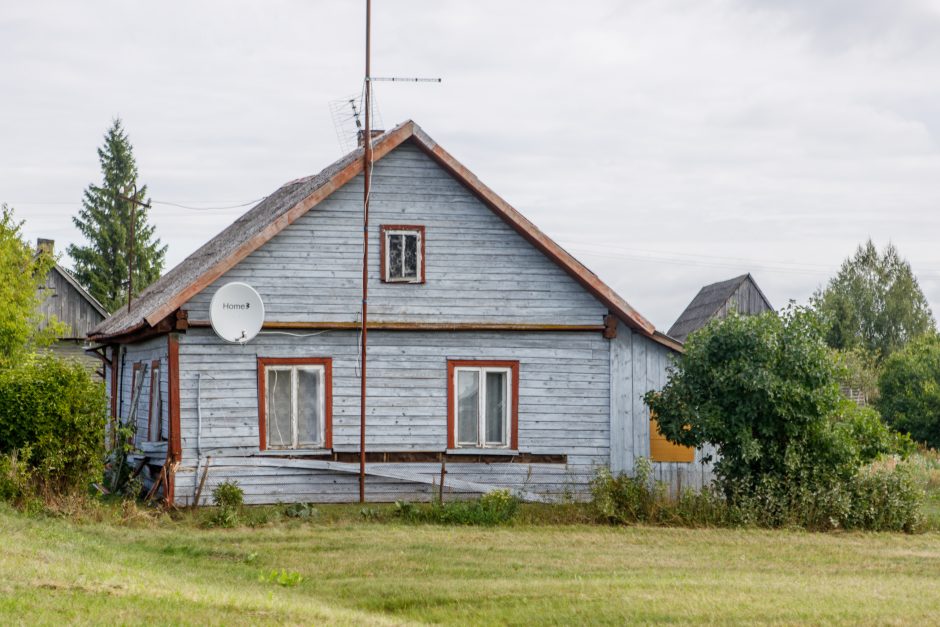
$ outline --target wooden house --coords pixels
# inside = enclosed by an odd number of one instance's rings
[[[703,327],[712,319],[725,318],[732,310],[743,315],[756,315],[774,309],[751,275],[749,273],[731,279],[703,286],[695,297],[667,332],[669,336],[683,342],[695,331]]]
[[[56,263],[46,277],[40,288],[43,298],[39,308],[43,321],[40,326],[45,326],[47,320],[53,317],[67,326],[67,330],[51,347],[54,352],[61,356],[80,360],[91,368],[97,368],[101,365],[98,359],[84,353],[84,344],[90,331],[100,324],[109,315],[104,307],[86,290],[77,281],[65,268]],[[37,239],[37,251],[43,251],[54,257],[54,241],[47,239]]]
[[[681,344],[659,332],[615,292],[477,178],[410,120],[376,138],[370,203],[367,464],[366,498],[378,501],[428,497],[438,486],[444,469],[447,488],[480,492],[504,486],[534,501],[586,493],[591,476],[601,467],[629,472],[638,456],[649,456],[649,416],[641,395],[664,384],[667,366]],[[107,381],[114,418],[137,421],[137,446],[148,465],[167,468],[166,497],[175,504],[205,503],[211,486],[227,478],[239,481],[249,503],[357,501],[360,415],[359,316],[361,301],[363,151],[360,147],[314,176],[286,183],[144,291],[129,312],[122,309],[90,334],[109,363]],[[266,314],[261,332],[244,346],[226,343],[210,329],[209,306],[215,292],[232,281],[250,284],[262,297]],[[689,485],[703,482],[708,469],[697,463],[656,465],[657,476]]]

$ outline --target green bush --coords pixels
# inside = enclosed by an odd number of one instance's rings
[[[661,432],[672,442],[697,447],[709,443],[717,449],[716,473],[719,485],[731,499],[744,487],[757,485],[767,477],[778,478],[799,474],[819,480],[834,476],[849,477],[857,467],[854,452],[834,429],[830,418],[840,403],[836,364],[822,338],[817,319],[808,309],[790,308],[779,316],[771,312],[758,316],[734,316],[714,321],[690,336],[662,392],[649,392],[644,399],[656,414]]]
[[[660,429],[671,442],[696,447],[711,444],[717,451],[716,484],[730,503],[746,498],[741,508],[745,519],[756,495],[767,502],[753,512],[773,527],[785,523],[795,511],[809,515],[822,495],[840,492],[831,486],[852,481],[860,467],[886,454],[908,455],[914,448],[910,439],[891,431],[874,410],[863,408],[839,395],[838,375],[845,368],[824,343],[817,318],[810,310],[791,308],[779,315],[771,313],[750,317],[734,316],[712,322],[689,338],[662,391],[646,393],[645,400],[657,417]],[[799,526],[817,526],[800,514]]]
[[[765,476],[759,481],[731,488],[732,496],[726,496],[725,489],[715,490],[707,487],[699,491],[687,490],[676,497],[671,496],[665,484],[652,480],[650,462],[638,459],[633,476],[613,476],[605,468],[598,472],[592,483],[592,508],[599,521],[616,524],[648,524],[691,527],[712,526],[730,527],[747,526],[771,528],[785,527],[821,531],[840,529],[915,532],[924,528],[925,481],[913,464],[892,457],[864,467],[848,479],[824,483],[793,477]]]
[[[909,435],[891,429],[876,410],[870,407],[862,407],[847,399],[843,399],[832,416],[835,431],[839,434],[841,441],[852,448],[851,454],[856,460],[856,465],[866,464],[886,455],[897,455],[905,459],[916,451],[916,445]]]
[[[899,463],[891,458],[862,469],[851,484],[852,505],[842,523],[844,528],[884,531],[901,531],[910,533],[921,530],[925,523],[923,508],[926,496],[925,483],[912,463]]]
[[[633,474],[612,475],[605,467],[599,470],[592,481],[591,488],[592,497],[591,506],[598,520],[609,523],[622,524],[638,523],[689,526],[720,526],[726,523],[726,506],[724,498],[708,488],[699,491],[687,489],[675,498],[670,495],[666,484],[654,480],[652,476],[652,466],[647,458],[638,458],[635,464]]]
[[[887,359],[883,366],[879,382],[879,398],[876,406],[887,422],[897,430],[909,433],[914,440],[924,443],[931,448],[940,448],[940,336],[932,334],[912,341],[904,348]]]
[[[16,504],[32,493],[32,471],[24,458],[30,457],[28,449],[22,451],[14,451],[10,453],[0,454],[0,501]]]
[[[22,459],[35,471],[36,478],[48,491],[63,492],[85,487],[92,481],[101,481],[103,467],[104,447],[103,439],[107,408],[103,385],[94,381],[82,365],[73,361],[59,359],[49,353],[25,357],[15,365],[0,370],[0,454],[8,454],[18,450],[29,451]]]
[[[506,523],[512,520],[518,511],[519,500],[507,490],[494,490],[474,500],[434,503],[424,507],[405,502],[396,502],[395,515],[410,522],[422,522],[442,524],[491,526]]]
[[[212,514],[209,520],[210,525],[229,528],[237,526],[239,522],[239,516],[244,498],[244,493],[235,480],[226,480],[215,487],[212,492],[213,503],[217,506],[217,510]]]

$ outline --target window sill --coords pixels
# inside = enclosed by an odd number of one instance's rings
[[[258,451],[253,454],[256,456],[270,456],[281,457],[304,456],[330,456],[334,452],[330,449],[266,449],[268,450]]]
[[[505,448],[458,448],[452,449],[448,448],[445,452],[449,455],[459,455],[463,454],[468,455],[496,455],[515,456],[519,455],[519,451]]]

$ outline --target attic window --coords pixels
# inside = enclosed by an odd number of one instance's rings
[[[425,230],[424,226],[406,225],[381,225],[381,263],[382,281],[393,283],[424,283],[425,279],[424,267],[425,263],[424,245],[425,235]]]

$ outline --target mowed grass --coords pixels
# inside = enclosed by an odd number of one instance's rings
[[[831,534],[754,530],[707,530],[575,525],[521,525],[497,528],[448,527],[341,520],[225,530],[203,530],[188,522],[165,521],[139,527],[28,517],[0,505],[0,623],[5,624],[259,624],[396,624],[419,623],[484,624],[546,624],[651,622],[702,623],[936,623],[940,614],[940,535]],[[303,575],[300,584],[285,588],[263,576],[276,569]]]

